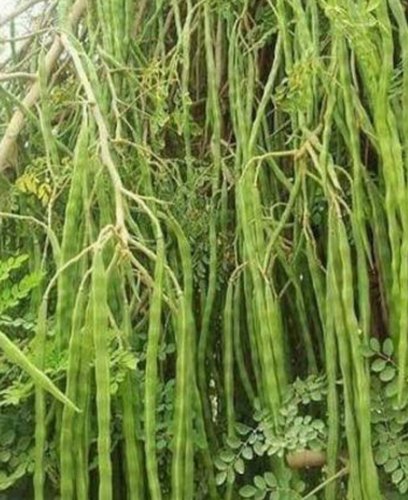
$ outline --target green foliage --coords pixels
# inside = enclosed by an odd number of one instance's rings
[[[397,391],[396,382],[397,367],[393,357],[395,351],[392,339],[387,337],[381,345],[377,338],[371,338],[368,346],[363,349],[363,354],[369,359],[372,373],[372,391],[371,395],[374,457],[376,463],[389,479],[393,486],[402,494],[406,494],[408,490],[408,437],[406,432],[408,421],[408,406],[399,407],[396,398]]]
[[[119,388],[126,378],[129,373],[134,373],[136,369],[137,365],[137,359],[135,355],[131,352],[122,348],[117,348],[119,349],[113,351],[110,356],[110,370],[111,374],[110,385],[110,389],[111,395],[115,395],[118,391]]]
[[[0,491],[7,490],[17,482],[24,476],[33,472],[34,462],[34,442],[32,432],[32,426],[33,422],[29,413],[29,409],[26,405],[25,411],[18,414],[20,421],[18,421],[16,414],[11,414],[1,415],[0,424]]]
[[[253,484],[242,487],[239,492],[241,498],[253,498],[256,500],[262,500],[266,498],[268,500],[287,500],[294,499],[298,500],[302,499],[305,488],[305,483],[295,478],[291,471],[286,470],[282,480],[278,482],[278,480],[272,472],[266,472],[262,475],[255,476],[253,480]],[[311,500],[315,500],[316,497],[313,495],[309,497]]]
[[[318,62],[312,55],[305,53],[303,59],[295,64],[286,78],[282,80],[279,86],[276,90],[275,97],[275,101],[277,106],[286,112],[290,113],[297,109],[305,110],[310,105],[312,98],[310,84],[316,73],[316,69]]]
[[[324,450],[327,443],[327,434],[325,410],[325,399],[327,392],[326,377],[310,376],[303,380],[298,378],[290,386],[284,399],[285,403],[280,412],[278,432],[274,428],[270,415],[256,403],[257,409],[254,415],[255,427],[240,423],[235,424],[235,437],[226,439],[226,445],[216,458],[214,464],[218,471],[216,478],[217,485],[234,484],[245,473],[246,478],[254,468],[259,470],[259,459],[266,456],[285,458],[287,453],[306,449],[317,450]],[[401,409],[396,406],[395,393],[395,383],[391,384],[388,378],[380,375],[391,365],[395,370],[393,358],[394,349],[392,341],[388,337],[381,346],[377,339],[372,338],[368,347],[363,349],[364,355],[370,359],[373,374],[371,397],[372,424],[374,459],[377,465],[389,479],[391,491],[394,487],[401,494],[408,492],[408,436],[406,431],[408,423],[408,406]],[[242,498],[301,498],[305,487],[304,481],[290,487],[290,480],[286,486],[277,485],[276,477],[270,472],[266,472],[262,475],[255,475],[252,483],[241,487],[239,491]],[[302,414],[308,407],[321,414],[322,419]],[[377,368],[381,360],[381,371]]]
[[[375,500],[408,493],[408,414],[408,226],[407,222],[408,74],[407,14],[403,1],[290,0],[122,1],[75,2],[64,0],[36,20],[20,45],[17,20],[10,26],[10,54],[2,63],[0,125],[0,421],[0,472],[0,489],[34,479],[34,490],[18,497],[59,498],[215,500],[219,498],[294,499],[324,495],[329,500],[348,498]],[[321,458],[319,463],[292,471],[291,457],[302,454]]]
[[[52,190],[49,183],[49,179],[45,178],[44,182],[40,181],[40,176],[36,173],[35,169],[27,168],[23,175],[19,177],[16,181],[15,186],[20,192],[33,195],[38,198],[45,208],[49,202]],[[41,161],[37,161],[37,164],[41,164],[44,169],[45,158]]]
[[[285,458],[286,454],[291,451],[308,449],[319,450],[325,449],[327,438],[325,421],[303,413],[317,404],[317,411],[324,414],[324,398],[327,390],[325,378],[312,375],[305,380],[297,379],[289,388],[280,412],[278,427],[275,426],[270,414],[260,406],[259,402],[255,403],[256,410],[253,416],[254,427],[241,423],[235,423],[235,436],[226,438],[225,442],[226,446],[219,454],[214,463],[218,471],[216,481],[219,486],[225,484],[232,484],[241,476],[251,471],[260,458],[271,457]],[[292,481],[292,475],[287,470],[287,482],[278,486],[272,473],[266,472],[263,478],[255,475],[254,485],[246,485],[240,490],[241,496],[243,490],[247,497],[265,498],[267,494],[282,495],[289,498],[290,493],[296,495],[296,490],[289,486]],[[296,499],[304,488],[304,483],[301,490],[297,492]]]
[[[3,318],[3,313],[17,306],[22,300],[28,296],[33,289],[39,285],[42,275],[38,272],[27,274],[17,283],[13,283],[11,280],[12,273],[21,269],[23,265],[28,259],[28,255],[23,255],[16,257],[11,257],[7,260],[0,263],[0,282],[2,285],[2,289],[0,293],[0,319],[7,322],[7,317]],[[20,326],[18,319],[16,319],[17,323],[11,322],[11,326]]]
[[[30,407],[34,388],[33,382],[16,367],[8,362],[0,350],[0,474],[0,491],[7,490],[27,474],[32,474],[34,465],[33,419]],[[21,328],[25,335],[32,333],[34,324],[29,315],[24,310],[22,303],[39,284],[42,277],[39,273],[26,274],[27,255],[19,255],[0,262],[0,282],[1,286],[0,301],[0,323],[5,331],[21,334]],[[17,307],[20,312],[20,316],[9,316],[16,313]]]

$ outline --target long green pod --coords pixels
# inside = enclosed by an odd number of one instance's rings
[[[330,232],[328,245],[329,251],[328,259],[327,290],[327,304],[331,304],[333,315],[336,335],[336,339],[339,352],[339,363],[343,379],[343,386],[345,406],[345,426],[348,448],[350,468],[350,478],[348,488],[348,493],[350,497],[359,500],[364,498],[361,486],[361,474],[360,465],[358,428],[354,411],[354,394],[351,358],[347,332],[345,325],[343,311],[341,293],[339,286],[339,278],[336,270],[341,270],[341,262],[336,248],[338,244],[336,236],[335,217],[332,213],[331,218],[333,224],[330,228]]]
[[[249,402],[253,403],[255,399],[255,392],[245,363],[243,343],[242,344],[243,329],[241,323],[241,317],[242,309],[241,311],[242,291],[241,280],[239,277],[235,285],[233,301],[233,333],[234,353],[237,365],[238,373],[240,377],[242,385],[246,393]]]
[[[131,373],[128,373],[121,387],[121,403],[123,410],[123,435],[125,443],[126,469],[127,477],[126,477],[129,496],[133,500],[143,500],[145,493],[144,489],[143,466],[140,447],[136,434],[138,425],[137,405],[136,404],[138,395],[137,391],[139,387]],[[123,329],[126,341],[126,345],[129,350],[130,347],[132,330],[130,308],[126,295],[125,286],[123,284]]]
[[[192,400],[194,395],[193,391],[195,375],[193,371],[193,362],[195,354],[194,342],[195,338],[195,324],[192,310],[193,292],[192,268],[190,246],[181,228],[174,218],[167,216],[167,222],[176,235],[180,256],[183,274],[183,290],[179,298],[179,317],[176,321],[178,329],[176,333],[177,350],[176,371],[176,385],[174,417],[173,419],[174,431],[173,459],[172,464],[172,489],[171,496],[172,500],[188,500],[193,493],[194,481],[194,461]]]
[[[95,348],[95,364],[96,398],[98,432],[97,443],[98,455],[99,489],[98,500],[111,500],[113,495],[112,486],[111,439],[110,427],[111,415],[109,349],[108,313],[107,290],[108,286],[106,269],[103,260],[102,249],[98,248],[93,259],[91,296],[92,296],[92,318],[93,340]]]
[[[329,283],[329,277],[324,283],[324,275],[322,270],[318,265],[313,243],[308,239],[306,243],[306,254],[314,292],[318,306],[319,317],[323,327],[324,341],[325,373],[326,371],[328,389],[327,396],[328,429],[327,450],[327,476],[332,477],[336,474],[339,450],[340,432],[339,399],[337,391],[338,369],[338,352],[336,344],[335,319],[335,314],[331,306],[335,300],[333,287]],[[336,482],[330,482],[325,488],[325,496],[326,500],[337,500],[337,486]],[[332,272],[330,261],[329,263],[328,272]]]
[[[221,167],[221,113],[217,85],[219,78],[219,69],[221,62],[216,60],[212,40],[212,15],[206,2],[204,8],[204,36],[207,73],[208,99],[208,120],[212,127],[211,150],[214,161],[214,171],[212,175],[212,192],[211,210],[212,214],[209,224],[209,239],[210,249],[209,272],[207,291],[205,299],[203,316],[199,336],[197,354],[197,362],[198,366],[197,373],[206,427],[212,447],[216,446],[216,437],[212,422],[210,406],[208,395],[208,383],[206,371],[206,362],[208,346],[210,335],[210,323],[213,315],[214,303],[216,296],[218,254],[217,243],[217,213],[215,199],[215,193],[217,189]]]
[[[44,390],[38,382],[35,389],[35,457],[34,480],[34,494],[35,500],[43,500],[44,494],[45,479],[46,477],[44,465],[44,457],[46,442],[47,427],[46,426],[46,404]],[[35,369],[42,373],[45,363],[45,352],[46,340],[48,297],[46,295],[40,305],[38,319],[36,341],[36,365]],[[4,336],[2,348],[7,355],[4,343],[9,343],[9,351],[12,345],[8,338]]]
[[[224,384],[227,424],[227,433],[230,438],[234,435],[234,425],[235,421],[234,410],[234,367],[233,344],[233,304],[234,288],[233,281],[229,280],[225,301],[223,316],[223,352]]]
[[[87,282],[90,272],[86,272],[78,291],[73,312],[72,327],[72,332],[70,338],[69,347],[66,389],[65,393],[71,400],[76,401],[77,395],[78,374],[80,369],[81,354],[82,331],[88,297]],[[75,445],[73,428],[75,413],[65,405],[62,415],[60,448],[61,464],[60,473],[61,477],[60,484],[61,500],[69,500],[74,498],[75,485],[74,460]]]
[[[75,464],[75,471],[76,493],[78,500],[87,500],[89,497],[89,450],[90,446],[89,431],[89,423],[91,416],[91,390],[93,386],[92,376],[94,357],[93,326],[93,310],[92,297],[89,297],[85,315],[85,321],[81,338],[80,364],[78,373],[77,394],[77,402],[83,413],[75,415],[74,426],[74,441],[77,447],[77,452],[74,456]]]
[[[81,217],[83,209],[83,195],[82,191],[89,157],[87,153],[88,143],[88,121],[85,113],[77,141],[70,187],[67,204],[66,203],[64,224],[61,247],[61,259],[60,266],[64,265],[75,255],[79,252],[81,239],[79,232],[81,227]],[[73,265],[60,274],[58,281],[58,297],[56,317],[58,339],[60,344],[60,348],[65,348],[68,342],[71,329],[72,312],[74,304],[75,296],[74,288],[77,280],[77,265]]]
[[[343,302],[345,325],[348,334],[353,370],[353,380],[355,395],[355,411],[356,419],[359,423],[360,455],[360,465],[364,497],[368,499],[380,499],[381,495],[379,487],[379,482],[372,452],[371,427],[367,424],[371,419],[370,394],[369,378],[361,352],[361,330],[354,313],[353,278],[352,272],[350,250],[343,221],[339,218],[338,223],[338,238],[337,243],[342,272],[342,286],[341,293]]]
[[[56,399],[65,405],[69,406],[73,411],[80,412],[80,409],[61,392],[58,388],[43,371],[39,370],[36,366],[23,352],[20,348],[7,337],[4,333],[0,331],[0,347],[9,361],[12,363],[17,365],[25,371],[33,380],[40,387],[51,394]]]
[[[161,320],[162,310],[164,275],[164,261],[165,259],[163,238],[161,234],[157,234],[157,240],[156,259],[153,290],[150,303],[148,335],[147,339],[145,395],[145,447],[148,486],[152,500],[160,500],[162,496],[158,473],[158,466],[156,452],[156,403],[158,387],[158,370],[157,361],[159,345],[161,333]]]

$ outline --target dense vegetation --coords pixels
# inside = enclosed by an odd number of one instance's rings
[[[18,34],[19,17],[37,1],[27,1],[0,22],[6,29],[0,79],[0,498],[174,500],[260,498],[279,500],[408,498],[408,26],[405,2],[396,0],[62,0],[46,2],[27,35]]]

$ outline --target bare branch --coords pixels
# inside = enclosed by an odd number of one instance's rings
[[[22,72],[15,72],[13,73],[0,73],[0,82],[15,79],[21,78],[22,79],[36,80],[37,79],[37,75],[32,73]]]
[[[44,0],[30,0],[17,7],[12,13],[8,14],[2,18],[0,18],[0,27],[4,26],[6,24],[26,11],[32,7],[37,4],[46,1]]]
[[[25,35],[18,36],[11,38],[0,38],[0,44],[12,43],[29,39],[39,36],[46,33],[51,31],[47,28],[42,28],[44,29],[39,29],[39,30],[24,34]]]
[[[40,83],[36,81],[22,101],[22,106],[13,115],[8,125],[4,135],[0,143],[0,172],[9,166],[8,156],[12,150],[17,138],[24,126],[25,122],[25,116],[22,109],[29,109],[36,103],[40,95]],[[63,50],[63,46],[59,35],[57,35],[45,57],[45,74],[49,76]],[[68,19],[68,24],[72,30],[78,23],[87,6],[87,0],[77,0],[73,6]]]

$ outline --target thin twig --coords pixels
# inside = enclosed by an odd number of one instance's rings
[[[33,43],[36,38],[35,36],[29,37],[22,41],[21,45],[19,46],[16,54],[11,53],[6,59],[2,60],[0,66],[0,70],[2,70],[8,66],[11,61],[19,61],[15,67],[14,65],[14,72],[22,65],[28,50]],[[52,20],[52,14],[57,3],[55,0],[54,2],[50,3],[46,11],[40,19],[34,19],[31,28],[33,31],[29,34],[33,33],[34,35],[43,29],[50,32],[54,31],[50,25]],[[34,54],[31,54],[31,57],[34,57]]]
[[[13,73],[0,73],[0,82],[7,81],[15,79],[22,79],[35,80],[37,79],[37,75],[32,73],[24,72],[15,72]]]
[[[30,0],[23,4],[22,4],[9,14],[8,14],[2,18],[0,18],[0,27],[4,26],[6,24],[14,19],[37,4],[40,3],[44,2],[46,0]]]
[[[326,486],[335,480],[336,480],[348,473],[348,466],[346,466],[339,471],[334,475],[330,477],[311,491],[305,496],[304,496],[302,500],[306,500],[311,498],[312,497]]]
[[[21,109],[18,109],[13,115],[8,125],[5,133],[0,143],[0,172],[9,166],[8,158],[17,138],[25,124],[25,116]],[[63,49],[60,36],[56,36],[45,58],[45,74],[49,76],[57,61]],[[68,19],[69,26],[73,29],[78,23],[86,8],[87,0],[77,0],[73,6]],[[36,102],[40,95],[40,85],[37,80],[32,86],[22,102],[23,108],[31,108]]]
[[[33,224],[37,225],[43,229],[46,233],[50,241],[55,259],[59,260],[60,248],[56,235],[52,229],[44,223],[36,218],[32,216],[28,216],[19,214],[15,214],[6,212],[0,212],[0,218],[6,218],[18,220],[27,222]]]
[[[26,34],[10,38],[0,38],[0,44],[12,43],[16,42],[23,41],[34,38],[34,37],[39,36],[48,32],[48,34],[51,30],[47,28],[43,28],[38,30],[27,33]]]

